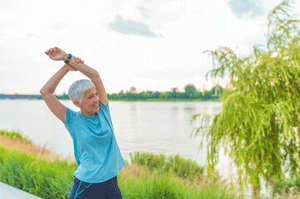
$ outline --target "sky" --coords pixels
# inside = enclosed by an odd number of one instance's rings
[[[147,91],[169,91],[173,88],[177,88],[182,92],[187,84],[194,84],[199,90],[209,89],[213,86],[211,82],[205,82],[205,76],[213,67],[211,57],[202,52],[209,50],[214,50],[222,46],[231,47],[238,55],[247,55],[251,53],[254,45],[265,45],[267,29],[267,15],[282,0],[146,0],[50,0],[11,0],[0,0],[0,93],[11,94],[37,94],[44,85],[65,63],[51,60],[43,53],[50,48],[56,46],[84,60],[85,64],[95,69],[99,72],[107,93],[119,93],[122,89],[125,93],[133,85],[138,92]],[[78,71],[70,71],[60,82],[56,89],[55,94],[60,95],[67,92],[70,85],[76,80],[89,78]],[[296,2],[292,12],[300,17],[299,2]]]

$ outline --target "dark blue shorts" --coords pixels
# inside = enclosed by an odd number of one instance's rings
[[[88,183],[81,181],[74,176],[74,183],[70,194],[69,199],[122,199],[121,191],[120,191],[117,180],[117,176],[116,176],[111,179],[101,183]]]

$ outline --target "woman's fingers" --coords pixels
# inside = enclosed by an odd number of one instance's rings
[[[51,48],[46,51],[46,52],[50,53],[55,52],[61,50],[57,47],[53,47],[55,48]]]
[[[84,61],[77,57],[74,57],[75,62],[78,63],[82,63],[83,65]]]
[[[83,63],[83,59],[82,61],[79,57],[76,62],[79,63]]]
[[[44,53],[49,56],[50,59],[55,60],[56,53],[57,53],[55,48],[51,48],[49,49]]]
[[[45,52],[48,56],[51,51],[51,49],[49,49]]]
[[[45,54],[50,55],[53,53],[53,49],[52,48],[48,49],[45,53]]]

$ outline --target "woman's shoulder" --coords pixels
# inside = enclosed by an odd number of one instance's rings
[[[66,107],[66,123],[69,123],[79,117],[80,113],[81,115],[80,111],[75,111],[68,107]]]

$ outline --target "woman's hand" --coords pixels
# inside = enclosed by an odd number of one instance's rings
[[[73,56],[74,60],[76,63],[80,63],[83,64],[84,62],[85,61],[81,60],[81,58]]]
[[[74,60],[76,63],[80,63],[82,64],[85,62],[79,58],[74,56]],[[73,67],[72,66],[68,64],[69,69],[72,71],[79,71]]]
[[[55,48],[51,48],[44,53],[49,56],[49,58],[55,61],[59,61],[61,60],[65,61],[67,59],[68,55],[68,54],[61,49],[57,47],[53,47]],[[74,61],[78,64],[80,63],[82,64],[85,62],[78,57],[73,56]],[[79,71],[73,67],[69,64],[67,64],[68,68],[72,71]]]
[[[49,56],[49,58],[55,61],[65,61],[67,59],[68,55],[68,54],[61,49],[57,47],[53,47],[55,48],[51,48],[44,53]]]

